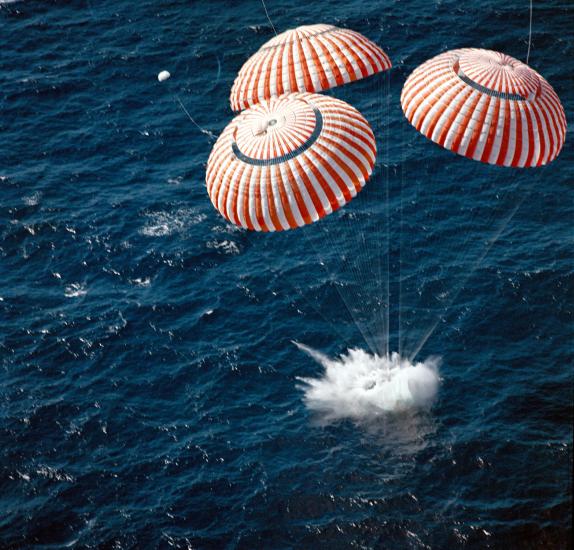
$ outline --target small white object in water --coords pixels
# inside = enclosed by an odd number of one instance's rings
[[[166,70],[164,70],[160,72],[157,77],[159,82],[162,82],[170,78],[171,74]]]

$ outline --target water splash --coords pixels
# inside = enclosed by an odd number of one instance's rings
[[[351,349],[337,358],[331,358],[305,345],[294,342],[297,347],[309,355],[325,368],[321,378],[299,378],[304,384],[304,400],[308,408],[323,415],[328,421],[349,418],[356,420],[373,418],[385,413],[419,410],[429,410],[436,399],[440,382],[438,370],[440,359],[431,357],[424,362],[411,363],[394,352],[389,358],[373,355],[359,349]]]

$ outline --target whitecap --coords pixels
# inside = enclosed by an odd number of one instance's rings
[[[73,283],[65,287],[64,295],[68,298],[71,298],[83,296],[87,293],[87,289],[85,284]]]
[[[149,277],[143,277],[145,278],[140,278],[130,279],[129,283],[133,284],[137,286],[146,287],[150,285],[151,283],[151,278]]]
[[[23,197],[22,200],[26,206],[36,206],[40,201],[42,195],[38,192],[36,192],[31,195]]]
[[[145,236],[154,237],[166,236],[178,233],[182,233],[190,227],[204,221],[208,217],[204,214],[198,214],[190,209],[183,208],[172,212],[163,211],[159,212],[155,212],[147,214],[148,222],[139,232]]]
[[[239,248],[235,242],[227,240],[222,241],[209,241],[206,246],[211,249],[218,250],[222,250],[226,254],[236,255],[240,253]]]
[[[59,481],[74,482],[75,480],[72,476],[64,472],[48,466],[41,466],[36,470],[36,474],[42,477],[55,481]]]

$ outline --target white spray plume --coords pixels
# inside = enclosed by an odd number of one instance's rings
[[[304,400],[308,408],[323,415],[326,420],[336,420],[346,418],[357,420],[373,418],[383,413],[430,409],[436,399],[439,385],[438,367],[440,362],[439,358],[430,358],[423,362],[411,363],[394,352],[389,358],[372,355],[360,349],[350,349],[339,357],[333,359],[305,345],[294,342],[297,347],[309,355],[325,368],[321,378],[299,378],[304,384]]]

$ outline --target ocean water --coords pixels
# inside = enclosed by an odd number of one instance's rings
[[[557,89],[570,123],[565,148],[555,163],[537,170],[503,169],[476,163],[444,151],[419,135],[403,117],[398,99],[404,79],[421,61],[450,48],[473,46],[495,49],[525,60],[529,17],[527,0],[464,2],[460,0],[365,2],[267,0],[267,8],[277,30],[321,21],[359,30],[386,50],[395,65],[391,72],[329,92],[359,108],[376,131],[379,154],[375,175],[357,199],[326,220],[303,229],[276,235],[253,234],[230,226],[214,211],[204,188],[205,165],[213,141],[190,123],[175,100],[178,96],[198,123],[216,136],[232,118],[227,96],[240,65],[273,33],[259,1],[97,0],[72,2],[26,0],[0,3],[0,546],[4,548],[571,548],[574,299],[572,149],[574,47],[571,2],[534,1],[531,64]],[[389,350],[424,366],[404,387],[392,377],[381,383],[378,356]],[[159,84],[156,73],[167,68],[172,79]],[[372,387],[381,389],[381,400],[372,398]]]

